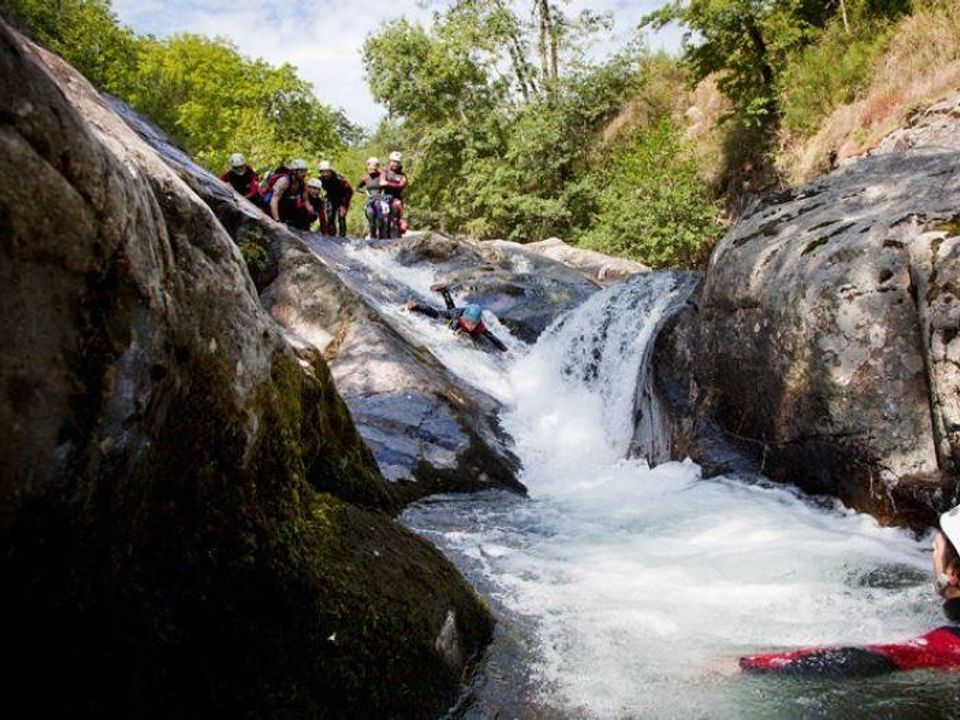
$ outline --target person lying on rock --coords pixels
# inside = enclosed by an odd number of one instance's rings
[[[960,505],[951,510],[941,515],[940,522],[941,531],[936,534],[933,545],[934,589],[944,600],[943,611],[951,622],[960,622],[960,557],[956,548],[960,542]]]
[[[442,283],[431,286],[431,290],[441,293],[446,305],[446,310],[440,310],[429,305],[421,304],[409,299],[404,307],[408,311],[420,313],[432,318],[444,318],[448,320],[450,328],[455,332],[465,334],[477,341],[481,336],[488,341],[498,350],[502,352],[508,352],[507,346],[492,333],[484,324],[482,320],[482,307],[477,304],[469,304],[463,308],[456,307],[448,287]]]

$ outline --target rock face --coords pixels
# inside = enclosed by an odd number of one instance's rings
[[[537,255],[551,259],[577,270],[593,281],[603,286],[607,286],[638,273],[649,272],[650,268],[640,263],[623,258],[616,258],[598,252],[569,245],[559,238],[554,237],[545,240],[520,245],[509,241],[495,240],[483,244],[492,244],[497,247],[508,248],[512,246],[524,253]]]
[[[214,214],[69,66],[33,46],[0,21],[0,171],[0,275],[4,338],[0,361],[0,558],[2,635],[14,668],[5,675],[9,704],[52,717],[432,717],[454,701],[464,669],[489,638],[493,621],[483,604],[439,552],[390,520],[398,500],[361,440],[321,358],[305,353],[298,360],[278,327],[262,309],[240,253]]]
[[[717,470],[741,468],[747,458],[754,469],[814,492],[834,494],[854,506],[895,521],[921,525],[930,522],[935,511],[957,502],[957,471],[960,458],[960,287],[960,162],[958,97],[924,115],[915,132],[905,131],[875,152],[806,186],[774,195],[756,205],[716,247],[695,310],[689,310],[658,343],[661,390],[673,398],[676,453],[705,459]],[[711,427],[731,442],[709,441]]]

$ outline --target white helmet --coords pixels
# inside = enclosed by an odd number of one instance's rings
[[[300,158],[295,158],[297,159],[293,159],[290,165],[291,170],[307,170],[308,168],[306,161]]]
[[[322,184],[320,180],[315,178],[312,178],[306,182],[307,187],[318,189],[322,189]]]
[[[331,162],[327,160],[322,160],[318,165],[318,172],[328,171],[332,171],[332,166]]]
[[[367,165],[374,164],[379,165],[380,163],[380,159],[374,156],[372,156],[367,159],[366,163]]]
[[[230,156],[230,165],[235,168],[240,167],[245,165],[246,163],[245,159],[243,155],[239,153],[235,153]]]
[[[960,505],[944,513],[940,517],[940,527],[949,540],[955,547],[960,548]]]
[[[398,151],[394,151],[390,153],[389,158],[390,161],[398,162],[398,163],[402,162],[402,154]]]

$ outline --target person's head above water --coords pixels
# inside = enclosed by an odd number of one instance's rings
[[[482,319],[482,309],[480,305],[476,304],[470,304],[465,307],[462,316],[463,320],[468,329],[472,330],[478,325],[479,325]]]

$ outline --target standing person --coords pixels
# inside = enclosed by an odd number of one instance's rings
[[[385,172],[386,178],[386,193],[390,198],[397,220],[400,234],[403,235],[408,230],[408,224],[404,215],[403,192],[408,182],[407,177],[403,170],[402,155],[399,151],[392,151],[389,156],[388,166]]]
[[[307,228],[299,228],[308,230],[314,221],[319,221],[320,227],[320,232],[325,235],[328,234],[328,218],[326,212],[326,201],[322,196],[322,185],[320,179],[312,178],[306,182],[306,192],[304,200],[304,206],[308,215],[306,219],[307,224]]]
[[[365,212],[367,218],[370,238],[377,238],[378,202],[385,197],[386,177],[382,171],[378,157],[369,157],[366,164],[367,173],[361,177],[357,185],[357,190],[365,190],[368,196]]]
[[[960,622],[960,559],[957,548],[960,543],[960,505],[941,515],[940,520],[941,531],[936,534],[933,545],[934,590],[944,599],[943,611],[951,622]]]
[[[352,186],[347,179],[334,171],[329,161],[321,161],[318,166],[320,180],[330,208],[327,219],[328,231],[324,231],[325,234],[336,235],[345,238],[347,230],[347,216],[354,191]]]
[[[220,180],[231,185],[236,192],[252,202],[259,205],[259,179],[255,171],[247,164],[243,155],[235,152],[230,158],[230,169],[219,176]]]
[[[405,304],[404,309],[408,311],[420,313],[432,318],[443,318],[447,320],[450,328],[456,333],[464,333],[476,341],[483,337],[498,350],[509,354],[507,346],[486,327],[482,319],[482,307],[477,304],[469,304],[463,308],[456,307],[447,285],[441,283],[431,286],[431,290],[439,292],[444,300],[446,309],[442,310],[410,300]]]
[[[269,205],[270,213],[274,220],[302,229],[302,225],[308,213],[305,207],[305,196],[307,165],[303,159],[296,158],[292,161],[288,172],[282,175],[273,185]]]

